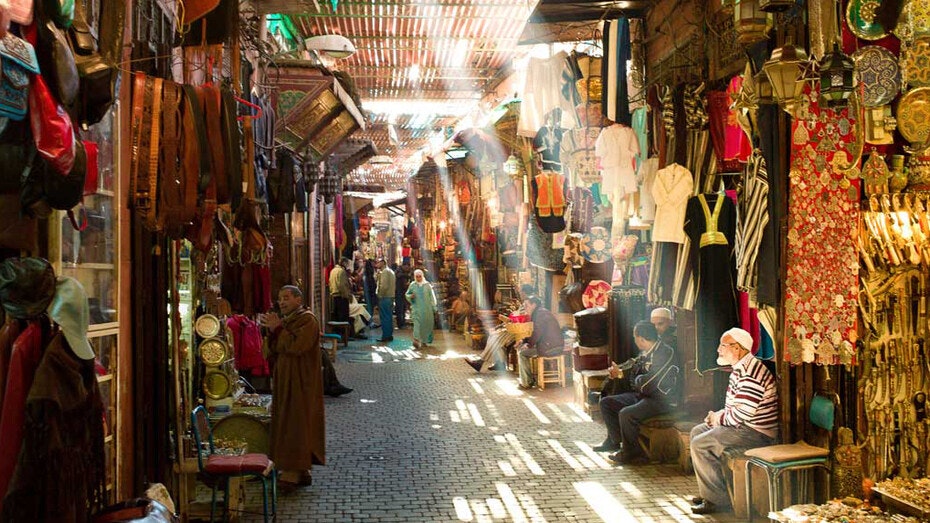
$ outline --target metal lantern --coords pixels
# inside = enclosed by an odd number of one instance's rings
[[[790,9],[796,5],[796,0],[759,0],[761,10],[767,12],[771,13],[785,11]]]
[[[855,89],[854,76],[854,64],[851,58],[840,50],[838,45],[834,43],[833,51],[824,56],[820,64],[820,93],[822,101],[829,107],[840,107],[846,105],[850,96]]]
[[[772,86],[767,75],[761,71],[753,77],[755,86],[755,91],[759,105],[771,105],[777,103],[773,95]]]
[[[804,70],[808,59],[806,52],[802,48],[795,46],[789,38],[785,45],[774,50],[770,58],[763,66],[763,71],[767,76],[771,84],[774,98],[788,114],[793,114],[796,105],[802,93],[804,84],[803,79]]]
[[[733,0],[734,27],[737,33],[737,39],[739,43],[745,46],[749,46],[765,39],[768,22],[768,15],[759,8],[759,0]]]

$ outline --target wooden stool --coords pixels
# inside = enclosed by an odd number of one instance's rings
[[[348,346],[350,335],[350,326],[349,322],[341,321],[327,321],[328,330],[332,331],[337,330],[341,330],[342,334],[342,339],[345,347],[349,347]]]
[[[337,350],[339,342],[341,339],[341,335],[334,333],[324,333],[322,336],[322,343],[324,344],[329,343],[329,347],[326,349],[329,353],[330,358],[334,363],[336,359]]]
[[[536,379],[539,390],[544,390],[547,383],[557,383],[562,387],[566,387],[566,376],[565,371],[564,356],[560,354],[561,355],[548,357],[542,356],[537,356],[537,372]],[[547,368],[547,363],[555,363],[555,369]]]

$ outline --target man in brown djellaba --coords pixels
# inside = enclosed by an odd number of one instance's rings
[[[313,464],[325,465],[325,421],[321,364],[320,324],[315,315],[303,306],[302,293],[298,287],[287,285],[278,290],[278,303],[281,316],[273,312],[260,315],[260,323],[268,330],[262,350],[272,369],[272,411],[270,456],[281,472],[280,481],[284,490],[313,483],[310,471]]]

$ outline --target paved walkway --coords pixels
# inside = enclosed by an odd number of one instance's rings
[[[278,522],[455,522],[459,521],[570,522],[617,522],[712,521],[716,519],[690,515],[687,499],[697,491],[693,475],[685,475],[674,465],[619,467],[591,449],[603,440],[605,431],[600,420],[593,420],[571,402],[571,389],[519,391],[513,374],[506,372],[475,372],[461,360],[468,351],[461,335],[438,332],[434,350],[412,351],[409,329],[397,332],[389,347],[355,340],[348,349],[340,350],[336,365],[341,382],[357,391],[346,396],[326,399],[327,439],[327,466],[313,468],[314,484],[278,498]],[[249,505],[260,510],[261,502],[252,493]],[[260,521],[261,517],[247,516],[244,521]]]

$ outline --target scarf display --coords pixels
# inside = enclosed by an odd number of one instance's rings
[[[629,108],[629,95],[627,73],[627,63],[631,57],[631,49],[629,19],[624,18],[604,22],[603,37],[604,60],[602,62],[602,75],[604,86],[602,93],[602,108],[604,116],[612,121],[627,125],[631,125],[631,116]]]

